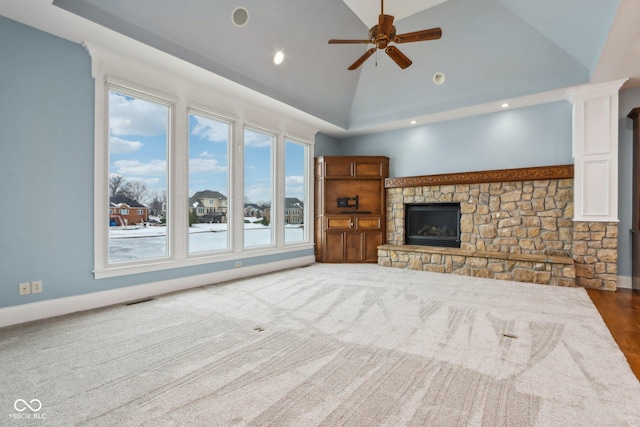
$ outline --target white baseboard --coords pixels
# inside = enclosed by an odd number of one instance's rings
[[[631,276],[617,276],[617,286],[618,288],[633,289],[632,278]]]
[[[53,317],[107,306],[150,297],[177,291],[189,289],[272,272],[295,267],[299,267],[315,263],[315,255],[295,258],[294,259],[238,268],[201,275],[180,278],[110,290],[19,305],[0,309],[0,327]]]

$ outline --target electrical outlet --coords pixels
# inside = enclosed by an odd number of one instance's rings
[[[236,269],[237,267],[241,267],[242,266],[242,262],[240,261],[236,261],[235,265]]]
[[[19,295],[26,295],[31,293],[30,287],[30,283],[28,282],[23,282],[19,284]]]
[[[33,281],[31,284],[31,292],[34,293],[38,293],[42,292],[42,289],[43,285],[42,281]]]

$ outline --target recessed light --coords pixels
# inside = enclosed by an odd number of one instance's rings
[[[510,106],[509,105],[508,103],[502,103],[501,106],[502,108],[506,108]]]
[[[416,120],[412,120],[410,123],[413,125],[414,125],[418,122]]]
[[[434,74],[433,79],[434,83],[438,85],[442,85],[445,82],[446,78],[445,74],[441,72],[438,72]]]
[[[282,51],[278,51],[274,54],[273,58],[273,62],[275,65],[279,65],[283,62],[284,58],[284,54]]]

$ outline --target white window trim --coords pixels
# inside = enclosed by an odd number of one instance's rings
[[[261,130],[270,129],[276,136],[274,150],[272,172],[275,173],[272,204],[272,223],[283,217],[284,197],[284,138],[305,144],[308,151],[306,169],[311,172],[313,159],[313,137],[317,130],[310,125],[300,121],[297,112],[288,116],[240,98],[230,98],[221,78],[166,54],[150,50],[143,60],[91,44],[84,44],[92,58],[92,75],[95,81],[94,168],[94,276],[98,279],[249,258],[266,255],[285,253],[314,248],[310,231],[313,227],[312,216],[312,176],[307,172],[308,180],[305,190],[305,241],[284,245],[284,224],[273,228],[272,246],[243,249],[243,221],[232,221],[235,212],[243,212],[243,169],[244,123],[267,123],[265,127],[255,126]],[[173,144],[168,155],[169,179],[168,211],[169,254],[167,258],[137,260],[113,264],[108,263],[108,220],[109,213],[108,182],[108,82],[126,88],[174,103],[175,107],[170,130],[173,136]],[[188,212],[186,208],[188,199],[188,112],[191,108],[214,113],[226,118],[234,117],[229,156],[229,193],[228,214],[230,250],[223,253],[188,254]],[[304,137],[291,138],[287,135],[291,132]],[[263,104],[272,105],[275,101],[271,100]]]

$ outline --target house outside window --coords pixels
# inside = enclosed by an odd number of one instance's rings
[[[141,92],[114,84],[108,84],[108,131],[109,151],[108,164],[110,197],[113,202],[116,196],[120,203],[128,206],[119,209],[119,218],[115,218],[116,222],[129,226],[145,222],[146,202],[150,205],[156,201],[160,208],[160,223],[164,218],[164,225],[153,238],[144,237],[134,240],[131,235],[110,227],[108,233],[108,265],[138,260],[167,257],[169,253],[166,212],[161,201],[168,192],[168,176],[167,154],[171,141],[169,124],[173,108],[171,102],[145,92]],[[130,212],[142,211],[144,215],[130,215]],[[148,179],[142,181],[141,176]]]
[[[285,230],[285,244],[293,244],[306,241],[309,237],[308,236],[309,231],[305,228],[305,218],[304,201],[308,194],[308,168],[309,150],[307,145],[298,141],[287,139],[285,142],[285,194],[284,202],[285,206],[285,214],[284,223],[290,225]]]
[[[276,137],[267,131],[257,128],[245,127],[244,132],[244,190],[245,206],[249,205],[248,216],[246,212],[244,217],[252,217],[251,221],[247,219],[244,224],[244,248],[269,246],[273,245],[274,231],[271,222],[271,212],[270,207],[272,202],[274,185],[273,158]]]

